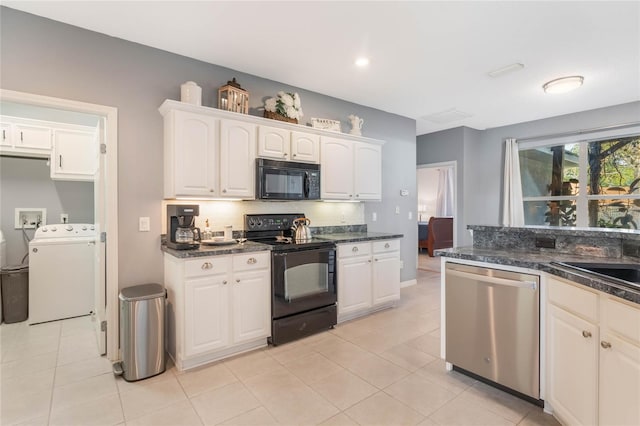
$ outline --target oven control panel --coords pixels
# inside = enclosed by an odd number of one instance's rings
[[[302,213],[299,214],[265,214],[255,215],[249,214],[245,215],[245,231],[278,231],[289,230],[293,225],[294,220],[306,216]]]

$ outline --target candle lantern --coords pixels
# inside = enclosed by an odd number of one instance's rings
[[[246,114],[249,114],[249,92],[241,88],[240,83],[239,85],[234,77],[232,81],[228,81],[227,84],[219,88],[218,93],[218,108],[224,110]]]

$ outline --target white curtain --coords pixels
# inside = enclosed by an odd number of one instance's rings
[[[453,185],[453,168],[449,167],[437,169],[439,173],[438,182],[438,188],[436,202],[436,217],[451,217],[454,215],[453,206],[454,202],[453,201],[454,192]]]
[[[521,180],[518,148],[516,139],[507,139],[505,142],[505,158],[504,177],[502,222],[503,226],[518,227],[524,226],[524,213]]]

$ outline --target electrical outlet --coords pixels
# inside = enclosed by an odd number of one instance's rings
[[[403,269],[404,267],[404,261],[401,260],[399,263],[400,267],[400,269]]]
[[[60,214],[60,223],[64,223],[64,224],[68,223],[69,219],[69,215],[65,213],[61,213],[63,214]]]
[[[411,220],[412,220],[412,211],[409,211],[408,214],[408,219]]]
[[[377,214],[376,212],[372,212],[372,221],[375,221],[373,222],[377,221]]]

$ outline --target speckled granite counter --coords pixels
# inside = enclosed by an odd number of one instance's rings
[[[636,303],[640,304],[640,285],[637,290],[619,285],[609,280],[575,270],[552,264],[550,262],[579,262],[602,261],[608,263],[616,263],[621,264],[638,263],[636,258],[607,258],[603,260],[589,256],[544,252],[546,253],[466,247],[459,247],[461,248],[445,249],[435,251],[435,255],[451,258],[483,262],[499,265],[519,267],[543,271],[621,298]]]
[[[254,242],[246,241],[247,242],[230,245],[211,246],[207,245],[201,245],[199,249],[185,250],[179,250],[171,249],[164,245],[161,246],[161,250],[177,258],[189,258],[210,256],[234,254],[248,252],[267,251],[271,251],[271,246],[264,244]]]
[[[346,233],[342,233],[324,234],[314,235],[315,238],[333,241],[338,244],[343,243],[360,242],[377,240],[402,238],[404,234],[395,234],[372,232],[350,232]]]

